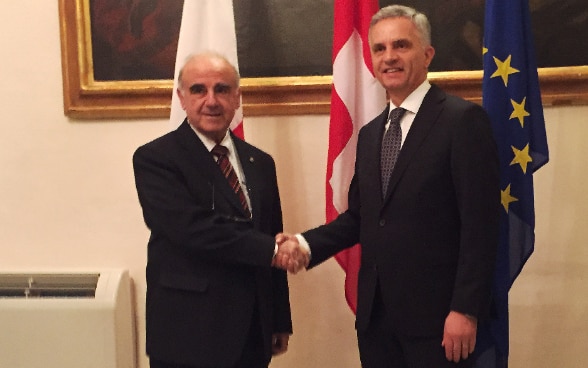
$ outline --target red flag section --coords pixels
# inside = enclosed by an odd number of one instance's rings
[[[326,202],[326,220],[331,221],[347,209],[347,194],[354,170],[357,135],[360,128],[381,113],[385,106],[385,91],[373,75],[368,40],[368,31],[371,18],[379,8],[378,0],[335,0],[334,7],[333,70],[333,81],[331,99],[331,111],[329,131],[329,145],[327,163]],[[355,314],[357,302],[357,278],[361,257],[361,249],[359,244],[336,255],[337,261],[346,272],[345,293],[348,304]]]

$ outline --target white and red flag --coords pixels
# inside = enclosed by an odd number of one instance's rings
[[[374,78],[368,41],[368,31],[371,18],[379,9],[378,0],[335,0],[334,5],[333,72],[333,81],[331,99],[331,110],[329,132],[329,144],[327,164],[326,203],[326,214],[327,222],[332,220],[348,208],[347,193],[354,171],[357,137],[359,129],[381,113],[386,103],[385,91],[378,81]],[[359,244],[336,255],[337,260],[346,273],[345,290],[346,300],[355,314],[357,299],[357,277],[361,256],[361,250]]]
[[[177,127],[186,116],[181,107],[179,99],[176,93],[178,72],[188,56],[195,53],[206,51],[212,51],[217,52],[224,56],[234,65],[238,68],[237,44],[232,0],[200,0],[198,1],[184,1],[181,25],[179,36],[174,76],[174,83],[171,106],[170,123],[173,127]],[[243,117],[242,106],[237,111],[230,126],[234,133],[239,137],[243,137],[243,128],[242,123]]]

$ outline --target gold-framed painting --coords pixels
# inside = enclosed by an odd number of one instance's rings
[[[155,71],[155,78],[148,79],[129,77],[125,74],[102,77],[99,72],[100,59],[93,57],[92,42],[98,27],[111,27],[108,23],[104,24],[95,20],[92,28],[91,15],[91,5],[103,4],[105,9],[114,2],[107,0],[59,0],[59,9],[62,59],[64,114],[74,119],[127,118],[161,118],[169,116],[172,90],[173,67],[169,78]],[[267,75],[242,77],[243,104],[244,112],[246,116],[312,114],[329,114],[332,77],[328,74],[298,75],[276,75],[272,72]],[[538,69],[544,105],[571,105],[588,103],[588,65],[577,65],[542,68]],[[467,70],[463,71],[437,71],[429,73],[429,79],[447,91],[475,102],[481,102],[482,70]],[[177,10],[182,0],[152,0],[142,2],[150,7],[147,11],[153,12],[157,4],[164,4],[167,12],[175,7],[169,5],[175,3]],[[164,46],[147,48],[161,51],[148,57],[161,59],[174,45],[167,40],[156,40]],[[171,28],[157,34],[177,39],[175,30]],[[104,19],[111,20],[117,18],[110,15]],[[109,36],[116,30],[109,28]]]

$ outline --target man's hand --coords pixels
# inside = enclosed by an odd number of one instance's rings
[[[276,236],[276,242],[278,245],[278,250],[276,255],[272,264],[274,266],[288,271],[294,275],[302,269],[308,267],[310,256],[307,250],[301,247],[296,236],[284,233],[281,233]]]
[[[287,333],[276,333],[272,335],[272,355],[277,355],[282,354],[286,352],[288,348],[289,334]]]
[[[464,314],[453,311],[451,311],[446,319],[445,324],[442,345],[445,349],[446,357],[449,361],[458,362],[462,359],[467,359],[470,354],[473,353],[475,347],[476,341],[477,321],[475,317],[468,316]]]

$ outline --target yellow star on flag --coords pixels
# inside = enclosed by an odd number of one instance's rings
[[[510,191],[510,185],[511,187],[510,183],[503,192],[501,189],[501,202],[506,212],[508,213],[509,204],[514,201],[518,201],[518,199],[514,197],[511,196]]]
[[[483,47],[482,54],[484,55],[488,52],[488,48],[487,47]]]
[[[506,87],[508,84],[508,76],[511,74],[517,73],[520,71],[510,66],[511,60],[512,55],[509,55],[506,60],[502,61],[495,57],[493,57],[497,67],[497,69],[491,76],[491,78],[498,77],[498,76],[502,77],[503,81]]]
[[[525,96],[520,104],[515,101],[511,99],[511,103],[513,107],[513,111],[510,116],[510,119],[518,118],[520,123],[521,127],[524,127],[524,117],[529,116],[530,116],[530,113],[525,110],[526,98]]]
[[[518,150],[516,147],[512,146],[511,147],[513,151],[514,155],[514,157],[510,164],[511,166],[517,164],[519,164],[524,173],[526,174],[526,171],[528,163],[533,161],[532,157],[529,154],[529,144],[527,144],[522,150]]]

